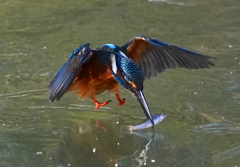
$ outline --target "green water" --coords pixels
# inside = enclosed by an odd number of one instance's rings
[[[240,4],[238,0],[220,0],[204,1],[189,0],[155,1],[139,0],[125,1],[77,0],[68,1],[31,1],[21,0],[6,1],[0,0],[0,146],[0,167],[55,167],[59,166],[102,167],[128,167],[135,166],[162,167],[240,167],[240,91],[239,87],[240,59],[240,11]],[[131,133],[123,129],[120,125],[137,124],[144,120],[144,114],[136,99],[126,90],[122,90],[122,97],[126,98],[126,104],[118,108],[116,98],[105,93],[97,98],[100,102],[110,99],[114,102],[98,110],[93,110],[94,106],[90,100],[81,101],[72,93],[68,93],[57,103],[48,104],[46,87],[53,76],[71,51],[84,42],[90,42],[93,48],[106,43],[111,43],[122,45],[134,36],[139,34],[149,36],[215,57],[212,61],[216,67],[198,71],[192,71],[181,69],[167,71],[149,80],[144,82],[144,92],[153,114],[166,113],[168,117],[155,128],[155,133],[150,129]]]

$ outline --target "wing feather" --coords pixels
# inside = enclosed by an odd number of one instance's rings
[[[48,87],[48,97],[50,102],[56,100],[58,101],[63,95],[67,90],[71,84],[76,78],[80,73],[82,69],[82,67],[92,56],[92,55],[89,42],[80,46],[71,53],[67,60],[62,66],[56,74],[50,83]]]
[[[170,44],[168,44],[153,38],[142,36],[136,36],[127,43],[121,47],[127,54],[140,68],[143,74],[145,79],[155,76],[159,73],[163,72],[167,69],[176,68],[182,68],[193,69],[208,68],[215,65],[209,61],[210,56],[203,55],[177,46]]]

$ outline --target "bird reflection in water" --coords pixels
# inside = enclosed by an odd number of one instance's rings
[[[164,140],[164,138],[162,134],[151,131],[133,131],[125,130],[122,126],[124,123],[124,119],[119,116],[115,116],[110,119],[98,120],[93,119],[89,121],[89,124],[85,124],[84,126],[80,126],[67,132],[60,141],[59,146],[53,159],[59,166],[64,167],[71,166],[78,167],[83,166],[88,167],[96,166],[100,167],[131,166],[142,166],[147,164],[152,143],[157,142]]]

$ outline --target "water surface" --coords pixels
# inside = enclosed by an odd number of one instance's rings
[[[240,123],[239,105],[240,101],[239,79],[240,67],[239,45],[240,41],[240,20],[239,16],[240,4],[238,0],[207,1],[185,0],[160,1],[135,0],[126,2],[122,1],[105,1],[101,0],[85,1],[28,1],[22,0],[6,1],[0,0],[0,86],[0,166],[31,166],[35,167],[74,166],[94,166],[103,167],[130,166],[169,167],[228,166],[237,167],[240,163]],[[97,97],[100,102],[110,99],[114,102],[98,110],[93,110],[94,106],[90,100],[81,101],[72,93],[68,93],[57,103],[48,104],[46,88],[50,80],[72,50],[84,42],[90,42],[93,48],[105,43],[123,44],[136,35],[146,35],[196,51],[217,58],[212,60],[216,66],[207,70],[192,71],[181,69],[167,71],[149,80],[144,82],[144,91],[153,114],[167,113],[167,118],[156,127],[154,132],[150,129],[141,131],[131,132],[121,129],[122,125],[137,124],[144,120],[144,114],[136,99],[128,92],[122,88],[122,96],[127,100],[125,105],[118,108],[116,98],[106,93]]]

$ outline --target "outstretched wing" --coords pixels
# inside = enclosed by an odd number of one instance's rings
[[[50,102],[56,100],[58,101],[63,95],[67,90],[71,84],[79,74],[80,73],[82,69],[82,65],[86,63],[92,56],[92,55],[89,42],[88,44],[87,42],[86,44],[84,44],[75,49],[69,56],[67,60],[62,66],[56,74],[51,82],[48,87],[48,97]]]
[[[127,43],[121,47],[126,51],[128,55],[140,68],[144,76],[144,79],[147,79],[156,75],[170,68],[182,68],[193,69],[206,68],[215,65],[208,60],[211,57],[200,54],[171,44],[168,44],[153,38],[142,36],[136,36]]]

